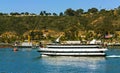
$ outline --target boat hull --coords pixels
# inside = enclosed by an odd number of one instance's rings
[[[41,55],[54,56],[106,56],[106,54],[104,53],[48,53],[44,52],[46,53],[41,53]]]

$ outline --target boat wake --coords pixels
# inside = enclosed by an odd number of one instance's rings
[[[107,55],[109,56],[105,56],[108,57],[119,58],[120,58],[120,55]]]

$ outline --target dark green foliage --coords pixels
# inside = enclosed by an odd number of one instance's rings
[[[115,32],[114,27],[112,24],[112,18],[109,16],[105,18],[104,19],[99,25],[98,23],[95,29],[95,32],[98,33],[100,33],[104,35],[110,33],[108,32],[112,33]]]
[[[75,15],[75,11],[73,9],[70,8],[68,9],[63,13],[67,16],[74,16]]]
[[[88,9],[88,13],[97,13],[98,11],[98,9],[96,8],[90,8],[92,9]]]

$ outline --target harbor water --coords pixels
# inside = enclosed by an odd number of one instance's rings
[[[37,52],[37,49],[20,49],[17,51],[13,51],[13,49],[11,48],[1,48],[0,51],[0,73],[120,73],[120,49],[109,49],[106,57],[80,57],[64,56],[55,57],[47,56],[41,56],[39,52]]]

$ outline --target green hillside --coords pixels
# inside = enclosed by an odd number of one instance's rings
[[[108,10],[104,9],[99,10],[96,8],[92,8],[85,12],[83,9],[74,10],[70,8],[65,10],[65,11],[58,14],[56,13],[48,13],[45,11],[41,11],[39,15],[32,13],[25,12],[21,13],[16,12],[12,12],[8,14],[9,13],[0,13],[0,42],[5,42],[6,38],[8,42],[8,39],[12,37],[10,37],[11,33],[15,33],[13,34],[15,35],[14,38],[13,36],[11,41],[9,39],[9,42],[15,42],[14,41],[20,39],[26,39],[27,37],[27,35],[24,37],[23,37],[26,32],[30,32],[28,34],[29,35],[33,38],[32,39],[42,40],[40,39],[47,39],[42,35],[45,33],[49,30],[51,30],[58,33],[63,32],[64,34],[63,40],[67,39],[76,40],[81,38],[80,33],[77,33],[81,31],[85,33],[86,34],[83,34],[88,36],[87,38],[91,37],[94,38],[101,39],[99,38],[104,38],[105,35],[109,35],[110,34],[114,35],[113,39],[118,39],[119,37],[120,25],[120,7],[119,7],[112,10]],[[52,38],[55,36],[51,36],[49,35],[46,37]],[[39,30],[36,32],[34,32],[34,30]],[[39,37],[35,38],[37,34],[38,36]],[[42,31],[45,30],[45,32]],[[92,33],[93,31],[95,33]],[[91,30],[92,32],[90,32]],[[10,33],[8,33],[9,31]],[[7,33],[9,34],[6,34]]]

